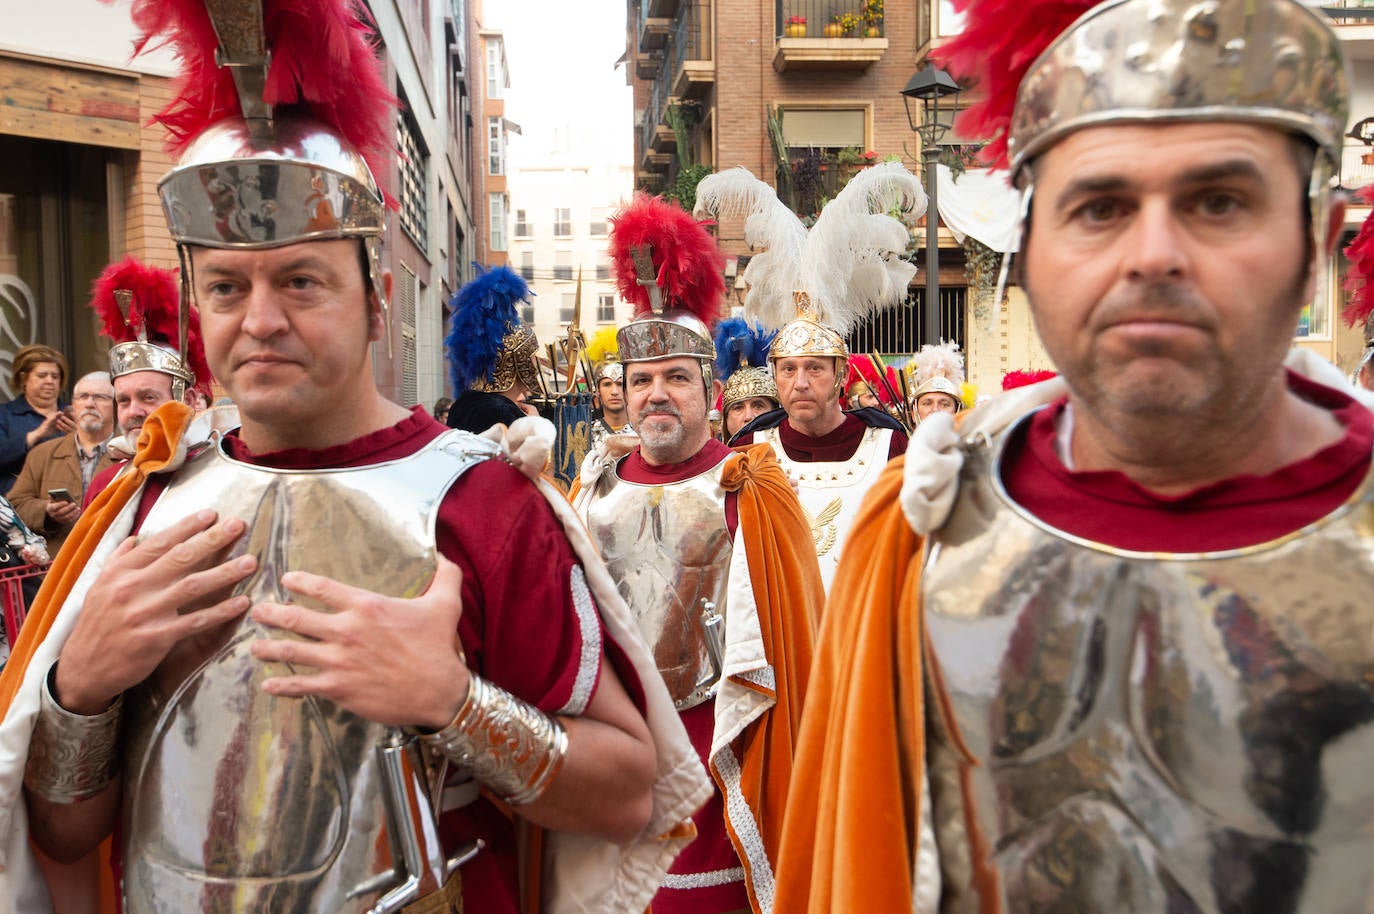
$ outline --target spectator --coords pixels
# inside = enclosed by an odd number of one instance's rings
[[[80,515],[85,491],[94,475],[112,463],[107,446],[113,432],[113,388],[107,372],[92,372],[82,377],[74,387],[75,427],[73,433],[40,444],[31,451],[8,497],[19,516],[29,527],[47,536],[49,550],[55,555]],[[51,497],[50,493],[67,492],[66,497]]]
[[[23,466],[28,452],[36,445],[46,440],[72,431],[76,426],[60,396],[68,375],[67,361],[57,350],[42,344],[31,344],[22,348],[15,354],[11,376],[11,385],[18,393],[11,401],[0,406],[0,494],[8,493]]]
[[[439,398],[436,402],[433,409],[433,414],[435,419],[440,422],[446,424],[448,413],[453,402],[452,398],[445,396]]]

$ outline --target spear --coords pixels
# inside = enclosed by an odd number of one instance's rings
[[[898,394],[887,377],[887,367],[879,352],[875,348],[871,353],[871,357],[876,367],[879,380],[889,397],[890,401],[895,409],[899,410],[898,418],[909,429],[913,427],[909,414],[906,408],[906,397],[899,398]]]

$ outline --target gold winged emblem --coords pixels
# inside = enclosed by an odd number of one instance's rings
[[[810,526],[818,557],[826,555],[834,546],[838,535],[838,530],[835,520],[842,508],[843,504],[842,498],[837,496],[824,507],[817,516],[813,516],[803,504],[802,509],[807,521]]]

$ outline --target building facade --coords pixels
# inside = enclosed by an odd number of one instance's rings
[[[0,396],[9,397],[8,374],[14,351],[29,342],[44,342],[66,353],[75,377],[104,364],[104,348],[87,303],[93,279],[107,263],[128,254],[171,269],[178,264],[155,189],[172,164],[164,149],[164,131],[150,120],[171,98],[175,61],[163,50],[130,58],[134,33],[127,0],[106,4],[75,0],[50,0],[42,4],[11,4],[0,37],[0,78],[7,100],[0,113]],[[406,105],[397,122],[397,149],[390,174],[376,176],[400,203],[384,245],[384,261],[395,277],[389,339],[375,348],[377,379],[384,393],[402,403],[430,402],[443,391],[442,326],[444,297],[464,279],[476,234],[470,176],[471,129],[467,127],[470,17],[466,0],[418,4],[402,0],[371,3],[380,35],[387,78]]]
[[[627,0],[628,50],[634,94],[636,184],[644,188],[683,197],[706,170],[742,165],[767,182],[803,217],[813,214],[864,159],[899,156],[914,173],[921,174],[921,144],[912,130],[899,91],[933,51],[963,26],[948,0]],[[939,336],[958,341],[967,355],[969,378],[984,394],[999,390],[1002,376],[1010,370],[1053,367],[1040,344],[1023,295],[1013,286],[998,310],[991,302],[997,258],[976,244],[958,241],[942,224],[939,231]],[[1374,13],[1367,0],[1339,0],[1321,4],[1342,38],[1354,71],[1352,134],[1338,182],[1351,191],[1374,181]],[[1345,263],[1340,257],[1300,323],[1295,343],[1353,371],[1364,341],[1362,328],[1346,328],[1340,317]],[[851,338],[851,348],[901,357],[924,343],[925,230],[918,225],[909,252],[920,269],[905,304],[876,317]],[[942,161],[957,167],[976,166],[976,145],[949,131],[942,140]],[[718,229],[723,249],[736,258],[749,256],[739,222],[724,221]],[[1347,222],[1347,242],[1369,209],[1354,205]],[[960,106],[976,99],[964,92]],[[735,286],[736,305],[744,290]]]

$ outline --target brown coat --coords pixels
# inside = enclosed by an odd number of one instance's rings
[[[68,489],[77,504],[82,504],[84,495],[75,432],[40,443],[30,450],[16,481],[7,496],[21,519],[32,529],[47,538],[49,555],[55,556],[73,525],[55,525],[47,515],[48,490],[62,488]],[[111,456],[106,451],[95,466],[98,472],[111,464]]]

